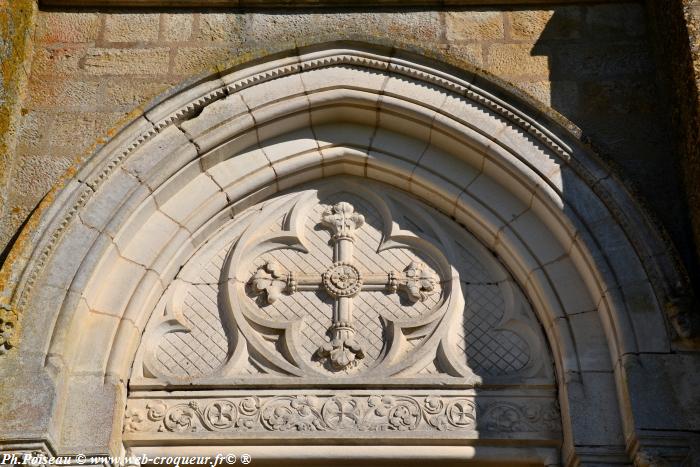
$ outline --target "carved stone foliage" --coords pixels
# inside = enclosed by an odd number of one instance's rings
[[[267,383],[305,377],[318,381],[341,381],[348,377],[370,380],[400,378],[439,378],[473,382],[482,377],[517,375],[524,377],[552,378],[543,340],[529,305],[503,268],[470,234],[441,214],[409,196],[379,184],[355,182],[351,177],[343,177],[271,199],[255,206],[220,228],[193,257],[163,296],[149,324],[137,359],[135,376],[174,382],[180,380],[210,382],[243,377]]]
[[[169,432],[173,433],[194,432],[220,432],[241,433],[261,431],[284,432],[288,431],[339,432],[403,431],[410,432],[441,431],[458,431],[506,433],[560,432],[560,415],[556,404],[552,399],[511,401],[488,398],[478,401],[474,396],[466,396],[430,394],[417,396],[385,393],[367,395],[346,394],[326,395],[313,395],[295,394],[272,396],[250,396],[198,399],[131,399],[125,415],[124,428],[125,433]]]
[[[0,304],[0,355],[2,355],[13,347],[13,340],[14,330],[16,323],[16,318],[10,309],[6,309],[4,304]]]

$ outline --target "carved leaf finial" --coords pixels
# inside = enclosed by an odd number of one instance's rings
[[[329,207],[324,212],[322,218],[322,224],[331,230],[334,238],[353,238],[355,230],[364,225],[365,221],[364,216],[356,212],[352,204],[345,202],[341,202]]]
[[[436,276],[422,263],[413,260],[405,269],[404,274],[405,278],[400,287],[406,291],[408,297],[411,302],[424,301],[430,296],[437,292],[436,286],[438,281]]]
[[[0,355],[3,355],[13,347],[14,332],[16,320],[16,316],[10,308],[6,305],[0,303]]]
[[[357,343],[352,335],[355,331],[352,329],[338,330],[338,335],[329,343],[323,344],[317,351],[318,355],[323,359],[328,359],[334,369],[343,369],[357,360],[364,358],[364,352],[361,346]],[[346,323],[340,323],[341,325]]]
[[[289,283],[289,275],[278,263],[272,262],[268,262],[259,267],[251,279],[251,283],[253,291],[256,295],[265,293],[266,303],[270,304],[274,303],[288,287]]]

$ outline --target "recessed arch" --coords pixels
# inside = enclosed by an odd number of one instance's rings
[[[113,426],[95,434],[95,450],[118,449],[126,393],[125,386],[150,312],[188,257],[222,225],[255,203],[308,182],[338,175],[368,178],[408,192],[464,226],[505,264],[532,304],[552,350],[564,428],[563,452],[566,463],[597,453],[588,446],[599,445],[621,457],[639,446],[637,421],[628,384],[636,353],[659,351],[670,347],[662,306],[681,279],[664,244],[621,184],[573,137],[519,100],[503,100],[505,93],[480,77],[451,70],[402,52],[371,49],[356,45],[308,48],[206,80],[164,100],[124,129],[81,168],[39,220],[34,241],[16,253],[30,255],[24,271],[7,269],[20,278],[12,306],[28,318],[45,324],[44,333],[24,334],[18,351],[33,365],[47,368],[57,403],[47,422],[61,449],[71,449],[71,429],[77,422],[91,430],[89,421],[65,419],[62,414],[98,385],[106,396],[97,405],[115,418]],[[596,418],[602,429],[592,434],[586,419]]]

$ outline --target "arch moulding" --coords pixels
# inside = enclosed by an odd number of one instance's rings
[[[653,377],[654,369],[642,364],[641,355],[670,352],[673,336],[684,331],[662,311],[684,281],[667,247],[623,185],[577,139],[534,108],[486,79],[399,51],[348,44],[332,44],[298,50],[241,67],[201,81],[165,99],[134,120],[87,161],[28,226],[1,272],[8,284],[3,299],[3,341],[2,425],[0,436],[11,449],[40,449],[59,454],[213,452],[218,446],[245,445],[260,460],[294,457],[437,458],[430,446],[441,439],[440,458],[530,462],[548,465],[621,462],[661,455],[672,462],[685,457],[689,440],[655,429],[652,407],[662,404],[664,386]],[[451,388],[441,404],[464,395],[472,399],[476,420],[469,435],[421,435],[395,451],[402,437],[383,435],[360,450],[345,446],[341,434],[313,438],[314,447],[280,450],[289,438],[266,438],[264,449],[254,437],[220,435],[202,446],[199,438],[144,433],[139,423],[160,421],[155,410],[146,411],[145,400],[170,391],[199,389],[209,400],[255,384],[219,369],[207,377],[178,377],[152,370],[148,349],[157,325],[167,333],[188,332],[186,321],[165,304],[187,280],[187,266],[252,211],[268,212],[275,201],[316,192],[320,203],[327,190],[342,188],[373,204],[391,225],[387,199],[402,198],[418,218],[432,217],[434,238],[453,238],[448,224],[468,233],[513,286],[511,295],[537,318],[530,349],[540,347],[543,365],[517,380],[490,376],[457,367],[426,381]],[[543,436],[513,434],[501,445],[489,440],[485,400],[495,391],[513,386],[553,400],[554,427],[532,429]],[[281,392],[327,397],[323,384],[300,369],[299,380],[280,383]],[[360,378],[327,383],[360,399],[378,392]],[[398,273],[397,294],[410,293],[408,269]],[[380,388],[404,394],[404,383],[387,379]],[[237,359],[235,338],[228,334],[228,362]],[[435,359],[448,367],[452,357],[443,349]],[[239,280],[233,272],[217,285]],[[406,244],[422,246],[419,233]],[[278,363],[289,375],[298,370]],[[290,340],[284,352],[295,355]],[[227,265],[238,258],[230,252]]]

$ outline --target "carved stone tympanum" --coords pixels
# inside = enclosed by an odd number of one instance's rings
[[[163,297],[144,338],[141,356],[144,377],[173,381],[227,381],[245,377],[266,385],[307,378],[319,385],[352,383],[379,382],[391,383],[397,378],[470,384],[484,377],[547,374],[541,356],[542,340],[526,300],[491,255],[452,221],[408,196],[381,186],[355,182],[350,178],[339,178],[319,186],[282,195],[253,207],[221,227],[216,235],[192,258]]]
[[[131,394],[124,427],[128,436],[147,437],[148,433],[205,438],[214,432],[233,438],[255,437],[262,433],[297,433],[301,436],[344,436],[349,432],[368,437],[373,432],[401,431],[415,438],[447,433],[451,436],[512,436],[559,436],[559,414],[551,385],[552,375],[541,333],[527,301],[506,271],[488,251],[449,218],[396,190],[346,177],[333,179],[260,202],[221,226],[191,258],[161,299],[145,333],[130,382]],[[156,388],[168,388],[168,393],[151,393]]]

